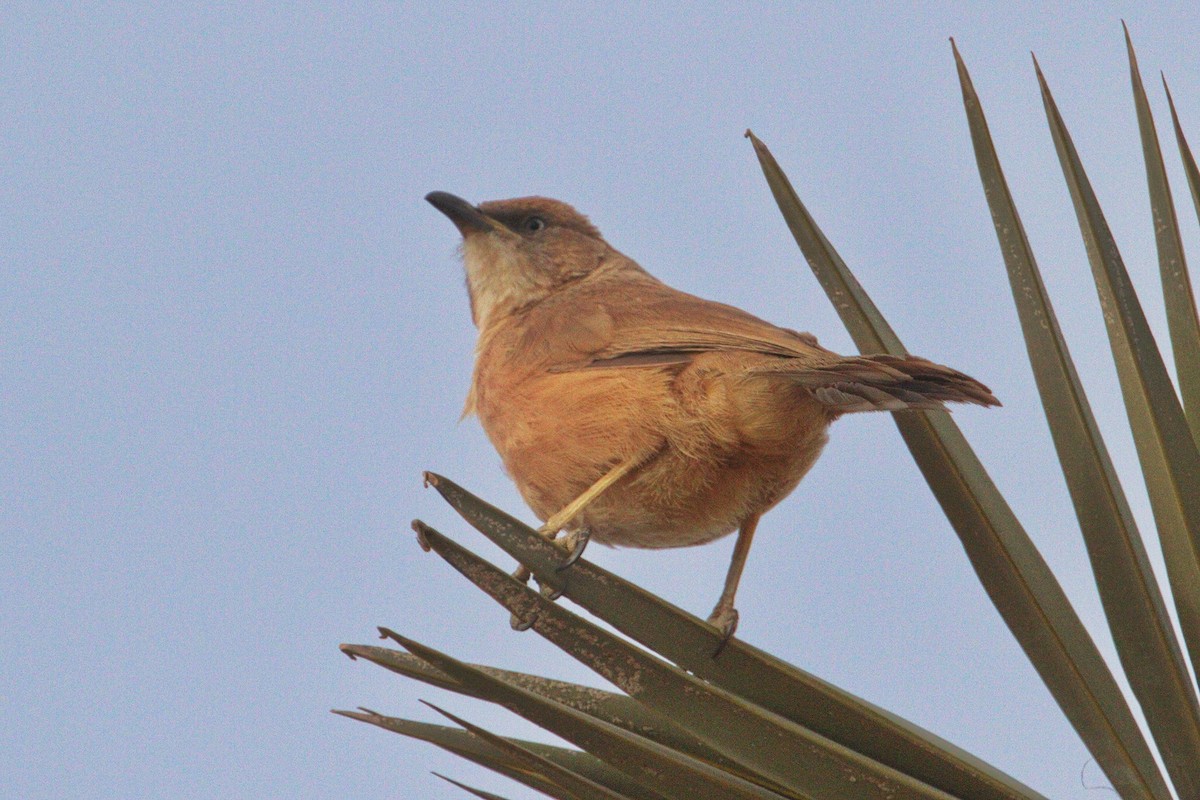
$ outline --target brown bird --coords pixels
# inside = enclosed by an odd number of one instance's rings
[[[827,440],[827,427],[843,413],[943,408],[945,402],[1000,405],[985,385],[952,369],[915,356],[841,356],[820,346],[814,336],[775,326],[735,307],[695,297],[667,286],[607,243],[588,219],[563,202],[535,196],[473,205],[446,192],[432,192],[425,198],[459,228],[473,321],[479,330],[473,379],[463,415],[476,414],[509,473],[550,539],[565,531],[569,566],[590,538],[606,544],[650,549],[699,545],[739,531],[724,588],[709,620],[728,638],[736,627],[735,593],[759,518],[791,492],[814,463]]]

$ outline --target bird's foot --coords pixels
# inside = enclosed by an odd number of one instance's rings
[[[549,522],[537,530],[538,534],[556,545],[566,553],[564,560],[555,567],[555,572],[562,572],[575,564],[584,552],[591,536],[591,530],[586,527],[564,533],[562,537],[558,536],[561,531]],[[548,600],[552,602],[560,598],[564,592],[562,587],[557,588],[538,579],[540,593]],[[523,618],[513,615],[510,620],[511,627],[518,631],[528,630],[534,623],[534,618]],[[522,564],[511,575],[515,579],[527,584],[532,575],[531,571]]]
[[[513,613],[510,618],[510,626],[513,630],[518,632],[525,631],[532,627],[536,620],[536,616],[521,617]],[[527,584],[532,574],[528,567],[521,565],[512,573],[512,577],[524,584]]]
[[[512,573],[512,577],[526,585],[532,576],[537,581],[541,595],[550,602],[554,602],[562,596],[564,588],[558,588],[533,576],[528,567],[521,565]],[[536,615],[523,617],[513,614],[510,618],[510,625],[512,629],[520,632],[530,629],[536,620]],[[578,551],[582,552],[582,547],[578,547]],[[564,569],[561,565],[558,569]]]
[[[721,601],[716,606],[707,621],[712,625],[717,628],[722,636],[712,657],[716,658],[721,653],[736,630],[739,618],[739,614],[732,604]]]
[[[591,529],[587,527],[583,527],[576,530],[567,532],[563,538],[562,543],[567,550],[568,554],[565,560],[556,567],[556,572],[561,572],[573,566],[581,557],[589,542],[592,534]]]
[[[547,582],[543,582],[538,580],[540,594],[548,601],[553,602],[559,599],[564,592],[564,588],[560,587],[556,588]]]
[[[555,519],[551,518],[548,522],[537,529],[537,533],[565,551],[566,557],[555,569],[560,572],[567,569],[576,563],[582,555],[591,537],[592,533],[590,528],[584,527],[569,531],[565,531],[556,525]]]
[[[573,531],[565,532],[561,538],[551,540],[567,552],[566,558],[555,567],[555,573],[561,573],[575,564],[583,553],[591,537],[591,530],[585,527]],[[541,594],[547,599],[552,602],[560,598],[564,591],[565,587],[555,587],[546,582],[539,581]]]

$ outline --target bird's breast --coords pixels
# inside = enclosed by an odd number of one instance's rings
[[[685,368],[635,367],[556,372],[544,365],[531,369],[528,360],[484,352],[477,366],[473,388],[475,407],[483,427],[526,501],[543,521],[566,506],[610,470],[629,459],[640,460],[638,468],[599,495],[571,527],[589,526],[596,541],[617,545],[658,548],[699,544],[730,533],[751,515],[763,513],[789,493],[812,464],[824,443],[828,417],[803,393],[771,378],[749,377],[727,358],[699,359]]]

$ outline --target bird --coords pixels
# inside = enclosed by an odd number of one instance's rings
[[[777,326],[738,308],[671,288],[608,243],[590,220],[565,202],[534,196],[473,204],[453,194],[436,190],[424,198],[458,227],[471,315],[478,332],[473,373],[462,416],[476,415],[522,497],[543,524],[538,532],[564,547],[563,569],[574,563],[590,540],[613,546],[663,549],[705,544],[738,531],[722,592],[708,619],[720,636],[718,653],[737,628],[736,594],[759,519],[794,490],[825,448],[828,427],[841,416],[858,412],[940,410],[951,402],[997,407],[1000,403],[986,386],[961,372],[917,356],[888,354],[843,356],[821,346],[813,335]],[[527,580],[530,572],[521,568],[515,576]]]

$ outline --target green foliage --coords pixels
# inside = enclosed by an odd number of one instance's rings
[[[1146,741],[1122,692],[1060,586],[955,424],[944,411],[896,415],[897,425],[1002,617],[1121,798],[1153,800],[1200,796],[1200,704],[1185,652],[1195,672],[1200,663],[1200,326],[1153,119],[1127,35],[1134,98],[1143,144],[1178,391],[1172,381],[1042,71],[1037,71],[1047,116],[1089,256],[1168,573],[1169,593],[1159,587],[1056,319],[965,65],[954,50],[971,137],[1038,387],[1119,657],[1153,740]],[[832,800],[936,799],[1033,800],[1038,793],[929,732],[735,638],[719,651],[720,634],[708,624],[585,560],[560,572],[561,552],[535,531],[439,475],[426,479],[467,522],[531,570],[544,586],[561,593],[623,635],[619,636],[556,604],[420,521],[414,523],[420,542],[538,633],[621,689],[613,693],[532,675],[467,664],[385,628],[380,632],[406,650],[343,644],[343,651],[413,679],[503,706],[577,746],[579,751],[498,736],[436,708],[454,727],[388,717],[369,710],[335,712],[444,748],[558,799],[828,798]],[[802,204],[765,144],[746,131],[784,219],[861,351],[902,354],[903,345]],[[1200,215],[1200,177],[1171,103],[1174,128],[1194,204]],[[1183,639],[1181,647],[1167,613],[1166,601],[1175,603]],[[498,796],[451,781],[478,798]]]

